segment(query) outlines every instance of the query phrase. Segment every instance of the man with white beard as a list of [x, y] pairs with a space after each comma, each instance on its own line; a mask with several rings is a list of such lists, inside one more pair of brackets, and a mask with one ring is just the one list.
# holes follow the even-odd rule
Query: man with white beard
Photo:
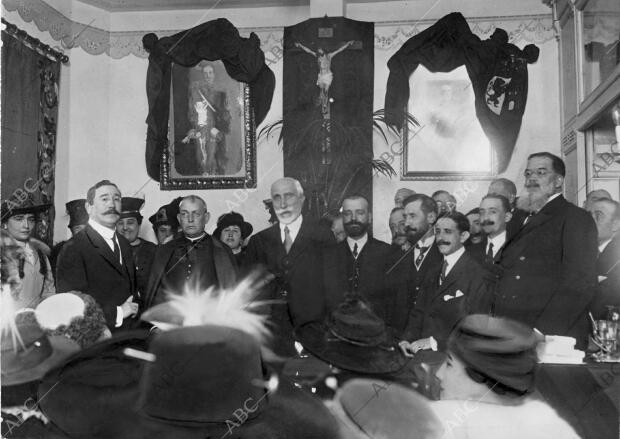
[[530, 213], [522, 228], [508, 241], [502, 253], [499, 263], [503, 270], [496, 290], [494, 310], [496, 315], [508, 317], [521, 321], [548, 335], [563, 335], [577, 338], [577, 347], [584, 349], [589, 329], [587, 308], [594, 295], [596, 284], [597, 230], [594, 222], [588, 213], [565, 200], [561, 193], [565, 174], [565, 165], [559, 157], [547, 152], [539, 152], [529, 156], [526, 169], [524, 173], [526, 193], [518, 199], [518, 207]]

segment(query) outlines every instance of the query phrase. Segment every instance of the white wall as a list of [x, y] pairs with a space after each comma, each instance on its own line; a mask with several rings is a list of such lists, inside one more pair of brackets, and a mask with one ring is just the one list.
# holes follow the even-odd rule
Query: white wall
[[[125, 195], [142, 192], [147, 199], [143, 214], [146, 218], [163, 204], [190, 191], [159, 191], [159, 184], [149, 179], [146, 173], [144, 158], [147, 106], [145, 83], [148, 60], [131, 55], [115, 60], [106, 55], [92, 56], [78, 48], [68, 51], [71, 65], [62, 67], [55, 196], [56, 218], [54, 232], [55, 242], [68, 237], [64, 204], [68, 200], [85, 196], [86, 189], [100, 179], [107, 178], [117, 183]], [[521, 175], [528, 153], [543, 149], [559, 153], [560, 134], [558, 84], [558, 55], [555, 40], [539, 45], [541, 52], [539, 61], [529, 67], [530, 80], [527, 106], [520, 135], [511, 164], [504, 175], [522, 185]], [[294, 24], [309, 18], [309, 8], [291, 7], [256, 11], [252, 9], [201, 11], [169, 11], [153, 13], [119, 13], [100, 18], [101, 11], [94, 11], [99, 23], [104, 23], [112, 31], [151, 30], [171, 31], [191, 27], [201, 22], [219, 17], [226, 17], [239, 27], [264, 28], [259, 33], [263, 38], [271, 32], [277, 40], [282, 34], [281, 26]], [[402, 28], [411, 29], [417, 19], [436, 19], [463, 5], [465, 17], [509, 15], [549, 14], [549, 10], [537, 0], [528, 0], [519, 3], [506, 0], [493, 2], [493, 7], [480, 7], [490, 3], [479, 0], [468, 2], [422, 0], [416, 2], [349, 3], [345, 12], [349, 18], [376, 21], [376, 32], [388, 34]], [[258, 144], [258, 189], [247, 192], [243, 190], [193, 191], [207, 200], [212, 219], [207, 228], [213, 230], [217, 216], [232, 209], [241, 213], [259, 230], [268, 225], [262, 200], [268, 198], [270, 183], [283, 175], [282, 153], [275, 136]], [[389, 240], [387, 218], [393, 203], [393, 195], [398, 187], [410, 187], [419, 192], [429, 193], [440, 188], [452, 191], [463, 188], [463, 182], [400, 181], [398, 176], [390, 180], [377, 176], [374, 181], [374, 231], [379, 239]], [[375, 109], [383, 107], [388, 70], [386, 60], [399, 48], [399, 44], [389, 49], [375, 48]], [[270, 66], [276, 75], [276, 87], [271, 109], [264, 123], [269, 123], [282, 118], [282, 60]], [[16, 12], [8, 12], [2, 8], [5, 18], [51, 46], [57, 45], [46, 32], [41, 32], [31, 23], [24, 22]], [[459, 210], [470, 210], [486, 191], [488, 182], [474, 182], [468, 197], [460, 201]], [[63, 0], [61, 11], [74, 14], [84, 23], [88, 23], [86, 6], [70, 9], [71, 2]], [[142, 237], [155, 239], [147, 219], [142, 227]], [[374, 149], [377, 157], [388, 147], [377, 140]], [[389, 20], [411, 20], [410, 23], [384, 23]], [[399, 161], [393, 167], [401, 170]], [[268, 26], [278, 26], [265, 31]]]

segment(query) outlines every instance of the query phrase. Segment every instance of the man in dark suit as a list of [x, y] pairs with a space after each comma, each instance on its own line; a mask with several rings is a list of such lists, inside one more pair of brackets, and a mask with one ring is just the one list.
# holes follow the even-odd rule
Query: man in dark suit
[[435, 242], [433, 226], [437, 218], [437, 205], [432, 198], [424, 194], [415, 194], [406, 198], [404, 202], [405, 222], [408, 240], [413, 245], [409, 250], [395, 259], [388, 269], [387, 273], [391, 287], [397, 291], [399, 306], [410, 311], [414, 306], [422, 285], [426, 279], [435, 277], [441, 269], [442, 256]]
[[305, 199], [302, 186], [297, 180], [285, 177], [274, 182], [271, 187], [271, 197], [274, 209], [279, 222], [251, 237], [247, 250], [247, 260], [250, 266], [262, 266], [272, 275], [272, 279], [263, 292], [263, 298], [278, 301], [271, 306], [270, 312], [274, 335], [273, 347], [276, 353], [285, 356], [294, 354], [293, 337], [293, 328], [304, 323], [324, 319], [326, 307], [322, 277], [322, 262], [321, 258], [324, 246], [335, 242], [334, 236], [329, 229], [320, 227], [302, 216], [302, 207]]
[[395, 310], [395, 297], [387, 291], [386, 272], [389, 267], [391, 256], [396, 250], [388, 244], [369, 236], [368, 232], [372, 219], [368, 201], [363, 196], [351, 196], [342, 201], [342, 214], [347, 238], [342, 242], [326, 248], [323, 257], [323, 266], [327, 306], [329, 311], [336, 309], [340, 303], [344, 301], [345, 293], [358, 293], [367, 300], [373, 309], [388, 325], [392, 326]]
[[495, 194], [489, 194], [482, 198], [479, 210], [480, 214], [480, 222], [484, 235], [484, 239], [479, 243], [471, 245], [467, 249], [468, 253], [481, 265], [493, 272], [496, 264], [499, 260], [501, 251], [505, 244], [507, 239], [507, 227], [512, 217], [510, 204], [507, 198], [501, 195]]
[[88, 190], [85, 204], [89, 217], [88, 224], [84, 230], [69, 240], [60, 253], [57, 265], [57, 292], [79, 291], [91, 295], [103, 309], [107, 324], [112, 332], [120, 328], [127, 329], [135, 325], [135, 319], [139, 306], [139, 298], [136, 292], [136, 275], [131, 250], [127, 240], [115, 232], [121, 209], [121, 192], [115, 184], [106, 179], [97, 183]]
[[598, 233], [598, 256], [597, 260], [598, 290], [594, 301], [591, 307], [595, 319], [605, 319], [609, 316], [607, 306], [620, 307], [620, 203], [610, 199], [600, 199], [589, 203], [588, 208], [596, 224]]
[[559, 157], [546, 152], [529, 155], [525, 174], [525, 186], [527, 194], [519, 198], [519, 207], [532, 214], [515, 236], [509, 239], [502, 252], [500, 263], [503, 272], [499, 280], [495, 298], [495, 313], [499, 316], [506, 316], [533, 326], [544, 334], [572, 336], [578, 339], [578, 347], [584, 347], [589, 329], [587, 314], [588, 305], [593, 298], [596, 284], [597, 231], [594, 222], [587, 212], [566, 201], [561, 194], [565, 173], [565, 165]]
[[444, 347], [448, 337], [453, 328], [460, 319], [471, 312], [486, 313], [490, 311], [491, 295], [490, 285], [485, 281], [484, 270], [465, 249], [464, 244], [469, 237], [469, 220], [460, 212], [450, 212], [439, 218], [435, 226], [435, 235], [438, 248], [443, 257], [442, 268], [438, 276], [427, 280], [422, 288], [421, 294], [411, 315], [401, 345], [407, 354], [413, 354], [422, 349], [431, 349], [436, 350], [438, 345]]
[[521, 209], [516, 206], [517, 196], [517, 192], [516, 185], [511, 180], [504, 178], [499, 178], [492, 181], [488, 189], [488, 194], [496, 194], [501, 195], [507, 198], [511, 207], [511, 220], [507, 225], [507, 234], [509, 238], [515, 235], [519, 231], [528, 215], [528, 212]]
[[180, 294], [187, 289], [203, 292], [210, 287], [223, 288], [231, 288], [236, 284], [237, 270], [232, 253], [229, 247], [207, 234], [204, 229], [210, 217], [205, 200], [197, 196], [191, 195], [182, 199], [179, 205], [178, 220], [182, 229], [182, 233], [168, 243], [158, 246], [151, 268], [144, 303], [144, 310], [166, 301], [166, 292]]

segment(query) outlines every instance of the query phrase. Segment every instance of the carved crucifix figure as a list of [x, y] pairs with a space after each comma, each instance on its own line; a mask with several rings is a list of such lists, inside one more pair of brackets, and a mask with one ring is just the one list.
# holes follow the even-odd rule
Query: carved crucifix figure
[[320, 89], [319, 98], [323, 114], [328, 113], [329, 99], [329, 89], [333, 80], [333, 74], [331, 70], [331, 61], [334, 56], [343, 51], [355, 43], [356, 42], [352, 40], [345, 43], [339, 48], [332, 52], [326, 53], [324, 49], [320, 48], [315, 52], [297, 41], [295, 46], [316, 57], [318, 63], [319, 71], [316, 84]]

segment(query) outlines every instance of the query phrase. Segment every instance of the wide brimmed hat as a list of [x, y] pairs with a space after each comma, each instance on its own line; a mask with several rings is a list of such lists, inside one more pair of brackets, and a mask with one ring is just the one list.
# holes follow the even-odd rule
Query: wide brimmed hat
[[80, 225], [85, 225], [88, 223], [89, 217], [85, 207], [86, 199], [77, 199], [68, 202], [65, 204], [66, 212], [70, 217], [69, 228]]
[[251, 224], [245, 221], [244, 222], [244, 217], [240, 214], [235, 212], [232, 212], [221, 215], [217, 221], [217, 226], [213, 234], [217, 239], [220, 239], [221, 234], [224, 229], [230, 226], [236, 225], [240, 228], [242, 241], [244, 240], [253, 233], [253, 228]]
[[140, 214], [140, 210], [144, 204], [145, 200], [141, 198], [129, 197], [121, 197], [121, 210], [120, 219], [127, 218], [135, 218], [141, 222], [144, 217]]
[[398, 347], [398, 341], [390, 329], [386, 326], [384, 321], [375, 314], [367, 303], [358, 294], [347, 294], [344, 301], [323, 323], [311, 322], [295, 329], [295, 336], [308, 351], [319, 358], [339, 368], [355, 372], [378, 374], [395, 372], [403, 368], [408, 361]]
[[47, 336], [35, 320], [33, 309], [19, 313], [12, 330], [3, 331], [1, 343], [1, 385], [10, 386], [37, 380], [43, 377], [45, 373], [72, 354], [80, 350], [79, 345], [65, 337], [57, 336]]
[[183, 197], [178, 197], [170, 202], [170, 203], [159, 208], [156, 213], [149, 217], [149, 221], [153, 224], [153, 227], [156, 227], [160, 225], [165, 224], [172, 226], [172, 228], [176, 230], [179, 226], [177, 216], [179, 213], [179, 204]]
[[31, 200], [27, 199], [26, 201], [22, 203], [9, 201], [3, 201], [0, 206], [1, 216], [1, 221], [3, 222], [7, 220], [11, 217], [16, 215], [27, 214], [38, 214], [47, 210], [53, 205], [51, 204], [34, 204]]
[[148, 348], [149, 330], [137, 330], [119, 333], [111, 338], [99, 342], [71, 356], [44, 376], [38, 388], [39, 406], [55, 427], [71, 438], [109, 439], [134, 438], [140, 434], [140, 428], [134, 407], [139, 394], [139, 381], [145, 362], [124, 354], [126, 348], [144, 351]]
[[536, 346], [539, 341], [533, 329], [521, 323], [505, 318], [500, 318], [482, 314], [466, 316], [457, 324], [448, 341], [448, 350], [462, 360], [469, 369], [498, 383], [497, 389], [501, 387], [516, 393], [524, 393], [533, 389], [537, 363]]
[[155, 361], [146, 365], [142, 378], [138, 408], [141, 418], [142, 437], [175, 438], [233, 437], [254, 438], [337, 438], [337, 428], [335, 420], [321, 401], [294, 387], [291, 383], [269, 371], [263, 363], [260, 344], [246, 332], [233, 328], [213, 325], [183, 327], [160, 333], [153, 340], [149, 352], [155, 355]]
[[395, 383], [384, 383], [369, 379], [356, 379], [346, 382], [338, 392], [333, 402], [332, 411], [339, 421], [343, 438], [362, 437], [401, 439], [438, 439], [444, 436], [444, 429], [440, 421], [431, 408], [427, 399], [414, 390]]

